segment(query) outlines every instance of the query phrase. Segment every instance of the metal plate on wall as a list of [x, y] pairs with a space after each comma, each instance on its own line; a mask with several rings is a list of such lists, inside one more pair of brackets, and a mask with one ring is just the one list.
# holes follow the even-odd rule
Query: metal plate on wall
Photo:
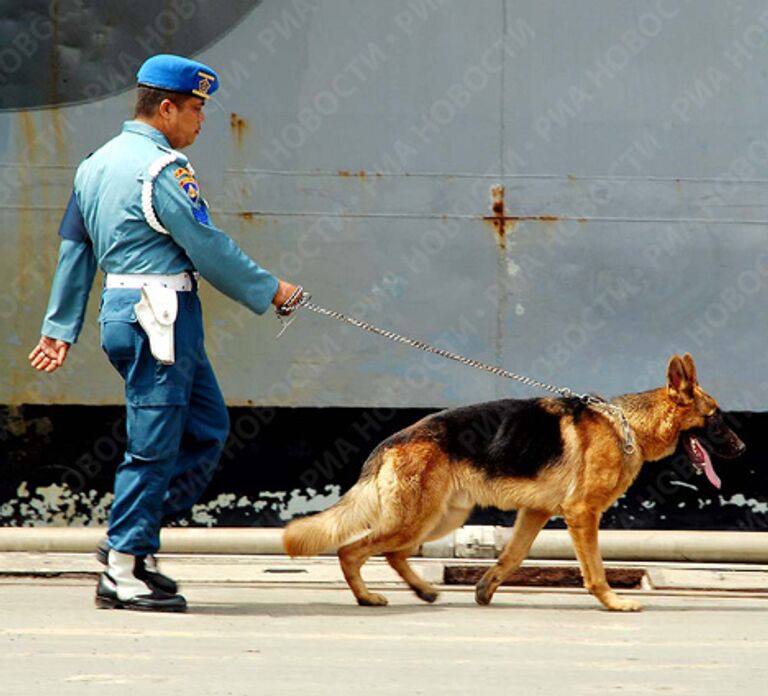
[[[762, 23], [760, 2], [589, 2], [576, 7], [564, 0], [514, 2], [281, 3], [265, 0], [228, 29], [196, 56], [221, 70], [223, 87], [211, 104], [203, 138], [189, 150], [217, 221], [264, 265], [309, 287], [319, 303], [536, 377], [611, 394], [659, 384], [670, 351], [692, 350], [706, 386], [728, 407], [765, 410], [768, 366], [761, 356], [765, 335], [759, 319], [766, 304], [764, 244], [767, 157], [760, 145], [768, 109], [761, 95], [766, 49], [751, 40]], [[113, 135], [131, 111], [130, 92], [87, 103], [32, 112], [0, 113], [0, 204], [2, 211], [0, 271], [10, 286], [1, 315], [6, 369], [0, 374], [0, 403], [120, 403], [120, 383], [100, 355], [94, 320], [96, 293], [69, 374], [40, 379], [24, 362], [39, 330], [56, 253], [55, 231], [79, 159]], [[443, 406], [526, 392], [499, 381], [339, 327], [317, 317], [302, 317], [278, 343], [276, 322], [253, 317], [216, 293], [205, 290], [209, 348], [230, 404]], [[167, 50], [190, 50], [178, 34], [167, 36]]]

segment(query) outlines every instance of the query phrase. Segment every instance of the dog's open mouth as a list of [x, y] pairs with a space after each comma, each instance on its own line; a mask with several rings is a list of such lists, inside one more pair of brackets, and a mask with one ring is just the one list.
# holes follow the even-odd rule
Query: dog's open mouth
[[697, 437], [690, 433], [683, 433], [683, 443], [684, 447], [693, 467], [699, 474], [704, 473], [709, 481], [715, 488], [720, 489], [721, 485], [721, 480], [716, 473], [709, 454]]

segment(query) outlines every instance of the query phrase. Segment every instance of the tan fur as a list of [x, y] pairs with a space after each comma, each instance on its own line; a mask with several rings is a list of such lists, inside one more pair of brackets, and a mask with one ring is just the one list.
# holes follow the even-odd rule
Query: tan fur
[[535, 478], [490, 477], [469, 462], [452, 462], [431, 437], [419, 438], [421, 421], [410, 427], [408, 444], [390, 446], [377, 454], [367, 464], [363, 478], [332, 508], [315, 516], [291, 522], [285, 530], [284, 545], [290, 556], [311, 555], [339, 545], [338, 554], [345, 577], [360, 604], [386, 605], [386, 598], [367, 590], [359, 570], [371, 555], [382, 554], [420, 598], [431, 602], [437, 598], [437, 591], [414, 573], [405, 560], [425, 541], [441, 537], [464, 523], [475, 505], [519, 510], [512, 538], [497, 562], [478, 583], [475, 597], [480, 604], [488, 604], [499, 585], [521, 564], [538, 532], [552, 515], [564, 515], [582, 568], [585, 586], [610, 610], [634, 611], [640, 608], [636, 602], [618, 597], [607, 584], [597, 542], [600, 515], [624, 493], [640, 471], [643, 462], [659, 459], [673, 452], [682, 429], [704, 425], [704, 417], [718, 406], [697, 384], [693, 361], [688, 354], [682, 358], [673, 356], [668, 366], [668, 386], [643, 394], [623, 396], [614, 401], [622, 406], [631, 424], [639, 449], [632, 455], [623, 454], [620, 425], [594, 409], [583, 413], [576, 424], [557, 399], [543, 400], [545, 410], [560, 417], [560, 428], [564, 447], [560, 460], [541, 470]]
[[308, 556], [317, 554], [327, 549], [335, 547], [352, 537], [366, 531], [371, 521], [377, 518], [380, 510], [378, 493], [375, 479], [362, 482], [358, 482], [345, 496], [329, 509], [312, 517], [295, 520], [286, 528], [283, 538], [284, 547], [291, 556]]

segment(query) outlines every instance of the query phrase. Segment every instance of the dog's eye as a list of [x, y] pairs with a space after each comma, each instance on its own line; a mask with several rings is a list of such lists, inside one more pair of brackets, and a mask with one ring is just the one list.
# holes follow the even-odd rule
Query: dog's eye
[[705, 418], [705, 420], [707, 427], [712, 428], [718, 428], [722, 426], [723, 422], [722, 413], [719, 408], [715, 407]]

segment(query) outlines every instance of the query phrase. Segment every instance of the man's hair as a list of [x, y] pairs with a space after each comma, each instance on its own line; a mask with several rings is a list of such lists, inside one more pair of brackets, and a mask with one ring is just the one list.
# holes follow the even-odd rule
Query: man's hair
[[157, 111], [159, 106], [164, 99], [168, 99], [179, 108], [181, 109], [187, 101], [192, 95], [161, 89], [139, 85], [137, 89], [134, 117], [153, 117]]

